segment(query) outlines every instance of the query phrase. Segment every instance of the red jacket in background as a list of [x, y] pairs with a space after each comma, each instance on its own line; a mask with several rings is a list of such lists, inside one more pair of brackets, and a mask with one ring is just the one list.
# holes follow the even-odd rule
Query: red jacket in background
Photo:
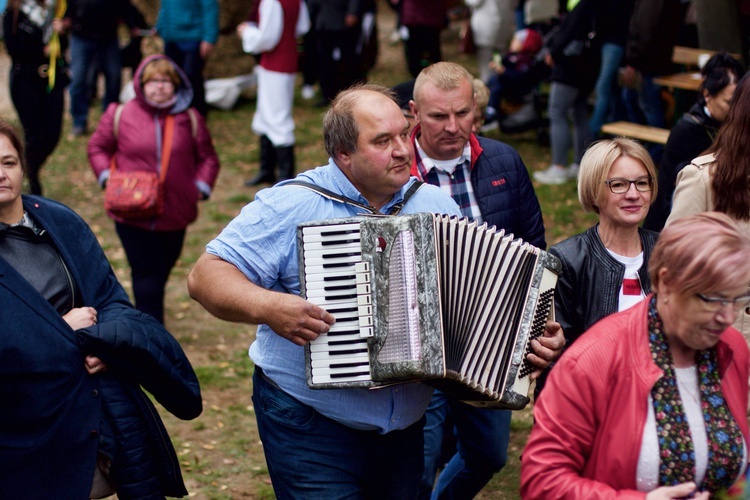
[[194, 110], [189, 113], [188, 109], [192, 96], [192, 89], [184, 73], [176, 67], [182, 81], [180, 86], [175, 89], [177, 100], [170, 109], [158, 109], [146, 101], [140, 81], [143, 68], [152, 60], [166, 56], [156, 55], [145, 59], [137, 69], [134, 78], [136, 98], [124, 104], [118, 126], [118, 135], [114, 135], [114, 117], [117, 104], [111, 104], [101, 118], [97, 127], [88, 144], [89, 161], [101, 185], [108, 179], [111, 159], [114, 154], [117, 170], [159, 170], [160, 165], [157, 159], [157, 123], [163, 133], [165, 117], [169, 114], [175, 115], [175, 122], [171, 156], [165, 184], [164, 214], [147, 219], [122, 219], [109, 212], [109, 217], [119, 222], [149, 230], [164, 231], [182, 230], [197, 218], [198, 211], [197, 204], [202, 195], [209, 195], [219, 173], [219, 161], [203, 117]]

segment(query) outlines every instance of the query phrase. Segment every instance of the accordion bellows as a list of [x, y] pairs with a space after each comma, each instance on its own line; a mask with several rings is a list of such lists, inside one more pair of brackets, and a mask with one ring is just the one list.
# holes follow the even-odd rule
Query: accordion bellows
[[462, 400], [484, 407], [522, 409], [529, 401], [531, 367], [524, 357], [530, 351], [529, 342], [543, 333], [545, 322], [553, 316], [553, 294], [561, 264], [555, 257], [500, 230], [462, 218], [424, 213], [398, 216], [369, 216], [308, 222], [298, 227], [301, 296], [329, 311], [337, 319], [332, 329], [306, 346], [307, 383], [313, 388], [379, 387], [396, 383], [422, 381]]

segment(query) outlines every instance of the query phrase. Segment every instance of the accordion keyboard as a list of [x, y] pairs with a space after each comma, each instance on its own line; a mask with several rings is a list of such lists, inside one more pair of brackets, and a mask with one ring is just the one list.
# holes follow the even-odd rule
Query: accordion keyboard
[[365, 381], [371, 380], [367, 338], [373, 335], [369, 263], [362, 262], [359, 223], [307, 227], [303, 229], [304, 254], [304, 295], [307, 300], [327, 310], [337, 320], [330, 330], [310, 343], [312, 380], [316, 384]]

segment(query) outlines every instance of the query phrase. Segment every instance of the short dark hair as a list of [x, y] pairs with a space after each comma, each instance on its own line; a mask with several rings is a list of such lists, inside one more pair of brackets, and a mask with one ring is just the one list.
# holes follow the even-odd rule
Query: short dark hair
[[703, 80], [699, 97], [699, 102], [705, 106], [705, 98], [703, 90], [707, 91], [709, 96], [714, 96], [718, 94], [729, 85], [733, 83], [737, 83], [745, 74], [745, 69], [739, 61], [725, 52], [720, 52], [713, 55], [702, 69]]

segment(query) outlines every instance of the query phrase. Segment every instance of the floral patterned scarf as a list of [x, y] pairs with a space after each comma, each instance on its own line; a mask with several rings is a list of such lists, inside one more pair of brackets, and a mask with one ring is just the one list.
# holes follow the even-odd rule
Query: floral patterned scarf
[[[664, 373], [654, 386], [651, 392], [655, 414], [660, 452], [659, 486], [670, 486], [695, 480], [695, 453], [687, 420], [677, 384], [673, 362], [661, 319], [656, 309], [656, 295], [650, 301], [648, 319], [650, 346], [653, 360]], [[743, 436], [727, 405], [722, 392], [716, 353], [715, 349], [696, 352], [701, 406], [705, 421], [708, 449], [708, 466], [705, 478], [699, 489], [713, 493], [731, 486], [737, 478], [740, 471], [743, 454]]]

